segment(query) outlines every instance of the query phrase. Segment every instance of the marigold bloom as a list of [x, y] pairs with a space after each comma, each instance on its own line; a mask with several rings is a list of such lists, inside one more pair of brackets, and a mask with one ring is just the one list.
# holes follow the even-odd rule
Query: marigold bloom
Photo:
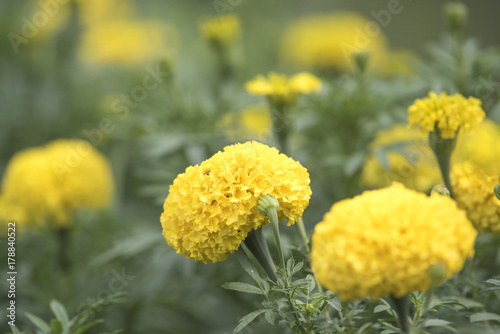
[[276, 104], [293, 104], [300, 94], [309, 94], [320, 91], [322, 87], [322, 83], [318, 78], [311, 74], [306, 72], [299, 73], [294, 75], [289, 78], [286, 75], [270, 72], [267, 78], [261, 75], [258, 76], [245, 84], [245, 88], [251, 95], [260, 95], [268, 97], [270, 101]]
[[459, 209], [454, 201], [449, 197], [436, 194], [430, 196], [407, 189], [398, 182], [387, 188], [365, 192], [359, 196], [336, 203], [316, 227], [312, 237], [312, 268], [319, 282], [345, 300], [352, 300], [366, 297], [377, 298], [389, 295], [399, 298], [414, 290], [423, 291], [429, 287], [429, 269], [436, 265], [442, 266], [445, 272], [444, 278], [448, 278], [462, 269], [465, 259], [473, 256], [475, 240], [477, 233], [463, 210]]
[[233, 14], [226, 15], [207, 18], [203, 18], [199, 26], [200, 31], [203, 37], [207, 40], [216, 44], [227, 44], [235, 40], [239, 37], [241, 32], [240, 23], [239, 17]]
[[2, 201], [7, 204], [7, 209], [2, 208], [2, 220], [25, 219], [27, 223], [40, 223], [51, 222], [63, 227], [68, 225], [72, 214], [76, 211], [82, 209], [91, 209], [95, 210], [107, 207], [111, 202], [114, 186], [110, 165], [105, 157], [93, 148], [88, 142], [79, 140], [56, 140], [44, 146], [27, 149], [15, 154], [9, 163], [4, 174], [1, 187]]
[[427, 143], [427, 136], [423, 133], [417, 130], [408, 129], [406, 125], [398, 124], [389, 129], [378, 131], [373, 141], [370, 145], [370, 153], [364, 163], [362, 168], [361, 177], [361, 183], [370, 188], [379, 188], [391, 185], [393, 181], [402, 182], [406, 187], [423, 192], [427, 192], [435, 185], [442, 182], [437, 162], [430, 148]]
[[467, 161], [473, 165], [485, 171], [490, 171], [496, 169], [500, 166], [500, 126], [496, 123], [490, 120], [485, 119], [478, 127], [477, 129], [458, 138], [457, 145], [453, 153], [452, 160], [455, 163]]
[[370, 53], [370, 63], [376, 67], [380, 67], [387, 52], [387, 42], [385, 37], [380, 31], [374, 35], [369, 31], [371, 22], [362, 16], [354, 13], [330, 13], [303, 17], [297, 20], [288, 27], [282, 40], [282, 58], [289, 63], [305, 68], [317, 68], [341, 71], [351, 68], [353, 54], [366, 51]]
[[261, 195], [271, 195], [279, 200], [279, 221], [288, 219], [288, 225], [292, 224], [301, 217], [304, 210], [308, 205], [311, 194], [309, 174], [306, 169], [297, 162], [283, 154], [279, 154], [278, 150], [257, 142], [248, 142], [243, 144], [237, 144], [225, 147], [223, 152], [219, 152], [199, 165], [189, 167], [175, 179], [164, 205], [164, 211], [161, 217], [164, 236], [168, 244], [186, 257], [205, 262], [222, 261], [238, 247], [250, 231], [261, 227], [269, 223], [268, 219], [258, 211], [257, 201]]
[[458, 204], [458, 206], [467, 211], [468, 216], [478, 231], [497, 234], [500, 234], [500, 200], [497, 199], [494, 193], [494, 188], [500, 181], [500, 172], [498, 168], [489, 172], [485, 172], [467, 162], [453, 166], [451, 173], [451, 181], [454, 197]]
[[270, 136], [272, 129], [272, 123], [270, 111], [268, 107], [260, 104], [253, 104], [246, 107], [238, 113], [226, 113], [219, 123], [218, 125], [225, 131], [227, 137], [236, 140], [244, 140], [251, 139], [266, 138]]
[[145, 22], [132, 19], [115, 19], [101, 22], [90, 26], [85, 29], [83, 33], [79, 53], [81, 59], [90, 64], [102, 65], [113, 64], [131, 65], [143, 63], [150, 60], [167, 56], [171, 57], [178, 43], [178, 39], [177, 32], [174, 27], [158, 22]]
[[473, 97], [466, 98], [459, 94], [449, 95], [443, 91], [439, 96], [433, 92], [429, 92], [428, 97], [415, 100], [414, 104], [408, 108], [408, 120], [410, 126], [419, 126], [423, 132], [428, 133], [438, 129], [441, 131], [441, 137], [450, 139], [454, 138], [459, 130], [462, 134], [470, 129], [479, 125], [484, 118], [485, 114], [481, 107], [481, 101]]

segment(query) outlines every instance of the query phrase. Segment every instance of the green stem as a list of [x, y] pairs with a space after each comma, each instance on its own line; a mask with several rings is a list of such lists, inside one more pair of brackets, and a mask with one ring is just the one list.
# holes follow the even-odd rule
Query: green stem
[[254, 256], [261, 265], [268, 275], [270, 279], [275, 282], [277, 281], [276, 272], [276, 268], [271, 256], [269, 249], [262, 233], [261, 228], [256, 230], [252, 230], [247, 236], [243, 243]]
[[458, 136], [458, 129], [454, 138], [442, 138], [440, 129], [436, 127], [436, 129], [429, 133], [429, 144], [435, 155], [438, 162], [441, 174], [444, 182], [450, 193], [450, 197], [453, 198], [453, 194], [451, 185], [450, 178], [451, 156], [456, 144]]
[[286, 111], [287, 107], [286, 103], [282, 103], [273, 104], [271, 101], [271, 108], [273, 112], [272, 119], [273, 132], [276, 139], [277, 137], [278, 144], [280, 151], [286, 155], [290, 154], [289, 136], [290, 132], [290, 127], [288, 123]]
[[65, 228], [58, 228], [57, 230], [57, 234], [59, 247], [58, 252], [59, 266], [62, 272], [64, 273], [68, 272], [70, 264], [68, 253], [68, 230]]
[[400, 326], [401, 329], [403, 333], [409, 333], [409, 328], [410, 328], [408, 319], [409, 309], [409, 305], [408, 296], [406, 295], [400, 298], [392, 297], [391, 298], [395, 306], [395, 308], [398, 318]]
[[435, 154], [437, 159], [441, 174], [442, 177], [446, 187], [449, 191], [450, 193], [450, 197], [453, 198], [450, 176], [451, 159], [451, 155], [441, 155]]
[[282, 267], [284, 269], [286, 268], [285, 263], [283, 250], [281, 241], [280, 237], [277, 212], [276, 210], [269, 210], [268, 215], [268, 217], [271, 223], [273, 230], [277, 247], [278, 249], [279, 260]]

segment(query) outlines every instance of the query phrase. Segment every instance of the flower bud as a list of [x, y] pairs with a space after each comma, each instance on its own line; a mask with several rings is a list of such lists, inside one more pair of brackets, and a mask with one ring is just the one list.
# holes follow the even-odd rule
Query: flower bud
[[446, 196], [450, 197], [450, 191], [443, 185], [437, 185], [433, 187], [431, 191], [431, 194], [435, 193]]
[[269, 212], [276, 211], [279, 209], [279, 203], [277, 199], [273, 196], [265, 195], [261, 195], [258, 201], [258, 208], [261, 213], [266, 216], [269, 216]]
[[360, 74], [366, 73], [365, 72], [370, 56], [370, 53], [368, 52], [357, 52], [359, 53], [355, 53], [353, 56], [355, 62], [356, 68]]
[[498, 199], [500, 200], [500, 183], [498, 184], [494, 187], [494, 191], [495, 195], [497, 198]]
[[468, 11], [467, 7], [463, 3], [457, 2], [452, 2], [446, 4], [444, 8], [445, 20], [448, 25], [451, 32], [461, 32], [467, 21]]

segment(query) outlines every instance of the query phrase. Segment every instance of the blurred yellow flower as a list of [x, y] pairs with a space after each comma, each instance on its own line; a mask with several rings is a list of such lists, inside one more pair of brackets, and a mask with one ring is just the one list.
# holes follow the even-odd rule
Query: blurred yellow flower
[[250, 94], [266, 96], [274, 104], [293, 104], [300, 94], [310, 94], [314, 92], [318, 92], [322, 89], [322, 84], [319, 78], [309, 73], [305, 72], [299, 73], [294, 75], [289, 78], [286, 75], [270, 72], [267, 78], [262, 75], [259, 75], [252, 80], [245, 83], [245, 88]]
[[398, 182], [387, 188], [365, 192], [359, 196], [336, 203], [315, 228], [312, 238], [312, 268], [319, 282], [346, 301], [368, 297], [375, 299], [389, 295], [401, 297], [415, 290], [424, 291], [430, 286], [429, 269], [435, 266], [443, 267], [445, 273], [443, 279], [448, 278], [462, 269], [465, 260], [474, 255], [474, 245], [477, 233], [463, 210], [459, 209], [454, 201], [446, 196], [435, 194], [429, 196], [407, 189]]
[[241, 32], [240, 24], [240, 20], [237, 15], [232, 14], [222, 15], [223, 16], [207, 17], [201, 19], [199, 27], [200, 32], [204, 38], [210, 42], [220, 45], [227, 44], [234, 41], [240, 36]]
[[140, 64], [152, 60], [171, 55], [177, 44], [177, 32], [173, 27], [159, 22], [153, 22], [149, 21], [145, 22], [131, 19], [117, 19], [115, 20], [109, 20], [89, 26], [83, 33], [79, 52], [80, 58], [88, 63], [100, 65], [113, 64], [129, 65]]
[[480, 124], [484, 118], [485, 114], [481, 107], [481, 101], [473, 97], [466, 98], [459, 94], [449, 95], [443, 91], [439, 96], [433, 92], [429, 92], [428, 97], [415, 100], [414, 104], [408, 108], [408, 119], [410, 126], [418, 126], [423, 132], [428, 133], [438, 129], [441, 131], [441, 138], [454, 138], [458, 132], [464, 133]]
[[110, 204], [114, 190], [114, 184], [110, 166], [106, 158], [92, 147], [88, 142], [79, 140], [57, 140], [42, 146], [24, 150], [14, 155], [7, 167], [2, 180], [1, 191], [2, 202], [7, 204], [7, 209], [2, 208], [2, 219], [6, 220], [17, 219], [22, 219], [27, 223], [40, 224], [50, 222], [62, 227], [70, 224], [72, 214], [81, 209], [89, 209], [96, 210], [104, 208]]
[[485, 171], [489, 171], [497, 169], [500, 165], [500, 126], [496, 123], [490, 120], [485, 119], [478, 127], [476, 130], [470, 132], [470, 133], [459, 136], [456, 147], [453, 153], [452, 160], [455, 163], [467, 161]]
[[199, 165], [188, 167], [183, 174], [178, 175], [170, 189], [161, 218], [164, 236], [168, 244], [186, 257], [205, 262], [221, 261], [238, 248], [249, 232], [269, 223], [268, 219], [258, 211], [257, 203], [260, 195], [271, 195], [279, 200], [279, 221], [288, 219], [288, 225], [292, 224], [301, 217], [304, 210], [308, 205], [311, 194], [309, 174], [306, 169], [297, 162], [283, 154], [279, 154], [278, 150], [257, 142], [246, 142], [225, 147], [223, 152], [219, 152]]
[[270, 137], [272, 130], [272, 123], [270, 111], [266, 105], [254, 104], [246, 107], [238, 113], [226, 113], [219, 123], [218, 126], [224, 130], [227, 137], [234, 140], [262, 139]]
[[494, 188], [500, 181], [500, 166], [495, 170], [490, 170], [489, 172], [485, 172], [469, 163], [465, 163], [454, 165], [451, 171], [451, 181], [454, 197], [460, 207], [467, 211], [468, 216], [475, 226], [478, 231], [497, 234], [500, 234], [500, 200], [497, 199], [494, 193]]
[[408, 129], [406, 125], [402, 124], [397, 124], [391, 128], [377, 132], [374, 140], [370, 145], [370, 152], [362, 167], [361, 178], [361, 183], [370, 188], [379, 188], [391, 185], [393, 181], [402, 182], [406, 187], [423, 192], [428, 192], [434, 185], [442, 183], [442, 180], [437, 162], [430, 148], [427, 143], [427, 136], [419, 130]]
[[332, 13], [307, 16], [297, 20], [288, 27], [283, 38], [281, 50], [282, 58], [287, 62], [303, 68], [317, 68], [338, 71], [344, 71], [353, 67], [353, 54], [361, 52], [370, 52], [370, 66], [377, 68], [383, 63], [387, 48], [387, 40], [380, 30], [374, 32], [373, 27], [378, 27], [375, 23], [358, 14], [346, 12], [347, 13]]

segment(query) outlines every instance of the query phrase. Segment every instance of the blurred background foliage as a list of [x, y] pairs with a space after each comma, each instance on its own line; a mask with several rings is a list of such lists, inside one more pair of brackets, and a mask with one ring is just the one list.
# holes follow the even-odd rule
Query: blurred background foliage
[[[110, 159], [114, 173], [117, 193], [113, 209], [106, 213], [83, 213], [76, 215], [69, 236], [70, 267], [66, 272], [57, 266], [57, 233], [50, 228], [26, 230], [17, 239], [17, 326], [31, 329], [25, 311], [46, 319], [51, 319], [50, 300], [58, 299], [72, 315], [114, 292], [128, 292], [127, 302], [107, 308], [99, 317], [106, 319], [97, 332], [121, 329], [126, 333], [231, 333], [240, 317], [256, 308], [254, 298], [220, 288], [225, 281], [248, 281], [233, 256], [222, 263], [204, 265], [184, 258], [165, 245], [158, 220], [171, 183], [187, 166], [197, 164], [232, 142], [253, 139], [275, 146], [265, 99], [248, 95], [243, 84], [259, 74], [275, 71], [290, 74], [306, 70], [318, 76], [323, 82], [322, 92], [301, 98], [287, 119], [293, 130], [291, 155], [302, 163], [311, 174], [313, 197], [304, 217], [309, 232], [334, 202], [359, 193], [366, 188], [360, 183], [361, 168], [377, 131], [406, 121], [406, 110], [414, 99], [426, 95], [429, 90], [444, 90], [481, 98], [489, 119], [499, 122], [500, 53], [497, 17], [500, 3], [488, 0], [470, 5], [467, 24], [461, 37], [450, 34], [442, 11], [445, 1], [399, 1], [399, 13], [381, 17], [381, 11], [387, 12], [390, 1], [351, 2], [347, 1], [258, 1], [230, 0], [167, 2], [163, 1], [131, 2], [103, 0], [53, 1], [0, 1], [0, 95], [0, 177], [15, 152], [59, 138], [87, 139]], [[289, 27], [304, 16], [346, 12], [361, 14], [360, 27], [377, 23], [380, 31], [368, 39], [378, 39], [363, 73], [353, 60], [330, 66], [290, 61], [293, 48], [312, 48], [309, 39], [300, 40]], [[199, 26], [209, 17], [232, 13], [239, 17], [241, 34], [222, 46], [201, 36]], [[500, 263], [499, 238], [482, 234], [474, 264], [476, 285], [496, 274]], [[283, 229], [285, 244], [296, 245], [300, 235], [294, 227]], [[249, 331], [257, 333], [277, 332], [259, 321]], [[7, 252], [1, 251], [0, 260], [4, 269]], [[345, 38], [350, 42], [359, 37], [351, 35]], [[318, 29], [326, 31], [330, 28], [318, 24]]]

